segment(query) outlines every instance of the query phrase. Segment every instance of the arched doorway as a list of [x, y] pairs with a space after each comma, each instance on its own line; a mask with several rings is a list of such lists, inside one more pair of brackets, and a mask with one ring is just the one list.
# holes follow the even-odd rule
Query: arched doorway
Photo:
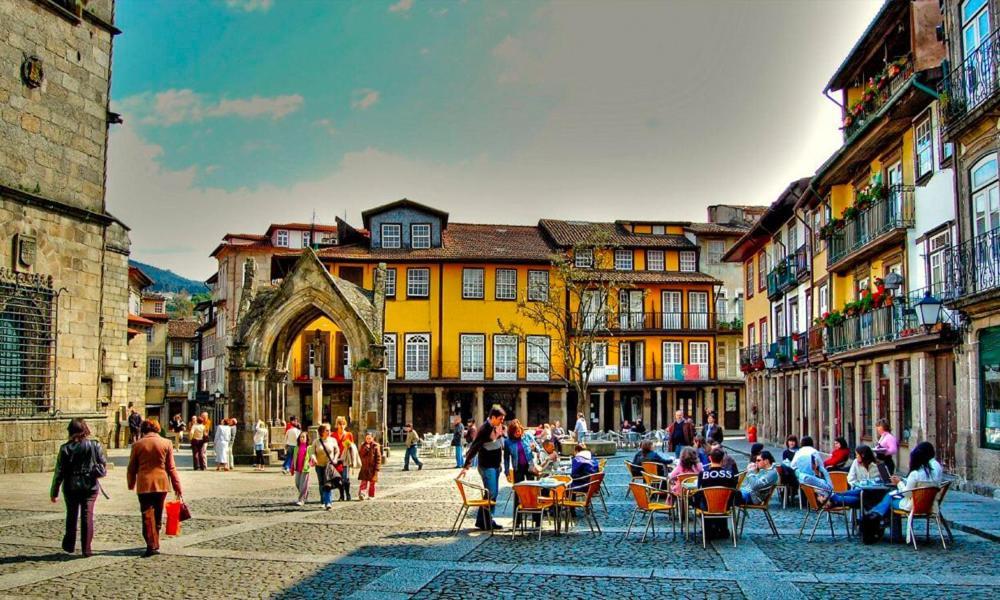
[[[234, 412], [242, 421], [236, 445], [237, 453], [252, 454], [248, 424], [260, 419], [270, 424], [278, 423], [288, 416], [285, 409], [293, 344], [312, 323], [324, 318], [337, 325], [353, 363], [348, 420], [357, 440], [361, 431], [372, 430], [383, 443], [386, 439], [385, 418], [386, 371], [384, 364], [383, 334], [385, 265], [381, 263], [374, 272], [372, 291], [331, 275], [311, 249], [307, 249], [277, 287], [255, 290], [253, 264], [248, 262], [234, 340], [230, 347], [229, 384]], [[323, 370], [313, 372], [310, 414], [315, 427], [321, 418], [331, 416], [323, 407]]]

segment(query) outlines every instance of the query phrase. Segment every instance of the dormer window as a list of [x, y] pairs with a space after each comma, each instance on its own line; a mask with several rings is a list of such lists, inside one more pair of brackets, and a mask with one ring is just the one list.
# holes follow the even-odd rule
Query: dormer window
[[666, 233], [665, 226], [663, 225], [653, 225], [652, 228], [652, 234], [657, 235], [663, 235]]
[[414, 249], [427, 249], [431, 247], [431, 224], [413, 224], [411, 227], [411, 247]]
[[302, 233], [302, 248], [306, 248], [311, 246], [311, 232], [307, 231]]
[[164, 310], [165, 306], [163, 301], [157, 301], [154, 305], [154, 313], [158, 314], [162, 314], [166, 311]]
[[397, 223], [387, 223], [382, 225], [381, 230], [381, 247], [387, 249], [397, 249], [401, 248], [401, 225]]
[[281, 229], [276, 231], [276, 247], [288, 247], [289, 243], [289, 231]]
[[615, 249], [614, 260], [615, 270], [624, 271], [629, 271], [633, 270], [633, 252], [629, 249]]
[[577, 249], [574, 254], [574, 266], [578, 268], [593, 268], [594, 262], [593, 249], [588, 248], [584, 249]]

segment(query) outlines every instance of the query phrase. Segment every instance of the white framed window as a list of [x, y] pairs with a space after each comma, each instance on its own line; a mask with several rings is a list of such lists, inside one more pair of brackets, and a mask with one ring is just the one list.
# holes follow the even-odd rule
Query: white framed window
[[276, 233], [276, 241], [275, 243], [277, 247], [289, 247], [289, 234], [288, 230], [280, 229]]
[[311, 243], [311, 232], [307, 231], [302, 232], [302, 248], [310, 247]]
[[663, 374], [665, 380], [678, 380], [683, 379], [683, 370], [682, 343], [677, 341], [663, 341], [662, 346]]
[[381, 247], [385, 249], [397, 249], [401, 248], [401, 225], [397, 223], [384, 223], [381, 227]]
[[481, 334], [462, 334], [460, 337], [460, 354], [461, 358], [460, 375], [460, 380], [481, 380], [484, 378], [485, 366], [485, 335]]
[[527, 381], [545, 381], [549, 380], [550, 370], [550, 338], [547, 336], [532, 336], [530, 335], [526, 337], [526, 357], [527, 361], [526, 372]]
[[974, 165], [971, 171], [972, 200], [974, 215], [974, 236], [980, 236], [1000, 226], [1000, 186], [998, 186], [998, 171], [997, 156], [993, 154], [984, 158]]
[[[590, 344], [585, 344], [581, 346], [581, 360], [590, 362], [590, 366], [589, 381], [599, 382], [606, 381], [607, 371], [607, 365], [608, 347], [606, 342], [597, 342]], [[582, 366], [586, 369], [586, 362]]]
[[648, 250], [646, 254], [646, 267], [648, 271], [664, 271], [665, 269], [664, 251], [660, 250]]
[[915, 171], [917, 180], [933, 171], [933, 145], [932, 124], [930, 116], [928, 115], [915, 126], [914, 138], [915, 142]]
[[154, 335], [154, 330], [152, 326], [148, 326], [147, 328], [146, 326], [146, 332], [147, 342], [152, 344]]
[[545, 301], [549, 299], [549, 272], [541, 270], [528, 270], [528, 284], [527, 297], [529, 301]]
[[411, 247], [414, 249], [427, 249], [431, 247], [431, 224], [411, 224]]
[[689, 327], [692, 329], [708, 329], [708, 313], [709, 301], [707, 292], [699, 292], [691, 291], [688, 298], [689, 310]]
[[681, 251], [679, 254], [680, 272], [692, 272], [696, 271], [697, 262], [696, 259], [696, 253], [693, 251]]
[[824, 283], [819, 287], [818, 298], [818, 305], [819, 313], [821, 317], [829, 311], [829, 283]]
[[162, 301], [156, 301], [154, 304], [154, 313], [159, 314], [163, 314], [165, 311], [165, 303]]
[[405, 379], [428, 379], [430, 372], [430, 334], [406, 334], [405, 339]]
[[388, 372], [387, 379], [396, 379], [397, 363], [397, 334], [393, 333], [385, 333], [383, 336], [383, 344], [385, 348], [385, 365]]
[[493, 367], [493, 379], [500, 381], [512, 381], [517, 379], [518, 345], [518, 340], [517, 336], [509, 335], [494, 335], [493, 340], [494, 344], [493, 353], [494, 366]]
[[634, 264], [634, 260], [633, 251], [630, 249], [615, 249], [614, 256], [614, 264], [615, 270], [625, 271], [629, 271], [633, 270]]
[[725, 240], [708, 240], [708, 257], [709, 261], [714, 263], [721, 262], [723, 256], [725, 252]]
[[689, 354], [689, 363], [698, 366], [698, 379], [707, 379], [709, 368], [709, 342], [695, 342], [691, 341], [688, 348]]
[[661, 295], [662, 309], [662, 327], [665, 329], [681, 329], [682, 325], [682, 293], [678, 291], [664, 290]]
[[577, 248], [574, 253], [574, 266], [578, 268], [592, 268], [594, 265], [594, 256], [592, 248]]
[[183, 344], [176, 342], [171, 344], [171, 354], [173, 358], [179, 359], [183, 358]]
[[606, 319], [608, 307], [607, 295], [604, 290], [583, 290], [581, 294], [580, 312], [585, 330], [590, 331], [599, 327], [605, 327], [607, 323]]
[[500, 300], [515, 300], [517, 291], [517, 271], [514, 269], [496, 269], [495, 295], [495, 299]]
[[152, 357], [148, 359], [148, 378], [153, 379], [163, 378], [163, 359], [159, 357]]
[[386, 268], [385, 291], [385, 295], [388, 297], [396, 297], [396, 292], [397, 270], [394, 268]]
[[931, 290], [933, 295], [940, 298], [945, 291], [945, 277], [944, 252], [950, 244], [950, 233], [947, 230], [931, 238], [928, 243], [928, 268], [930, 275]]
[[484, 269], [480, 268], [463, 268], [463, 276], [462, 295], [463, 299], [484, 299]]
[[407, 297], [429, 297], [429, 268], [409, 268], [407, 271]]

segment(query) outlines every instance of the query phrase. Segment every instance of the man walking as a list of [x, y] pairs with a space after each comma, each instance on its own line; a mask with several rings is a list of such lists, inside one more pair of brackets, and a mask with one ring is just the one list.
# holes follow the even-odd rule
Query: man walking
[[577, 420], [574, 429], [574, 433], [577, 443], [583, 443], [588, 432], [586, 422], [584, 418], [584, 413], [580, 412], [579, 411]]
[[404, 466], [403, 471], [409, 471], [409, 465], [411, 458], [417, 466], [418, 470], [422, 470], [423, 464], [418, 457], [418, 447], [420, 439], [418, 434], [415, 432], [411, 423], [406, 423], [405, 428], [407, 435], [405, 440], [406, 448], [404, 458]]
[[667, 430], [667, 439], [670, 451], [674, 452], [678, 460], [684, 447], [689, 446], [693, 443], [695, 433], [693, 424], [684, 418], [684, 414], [682, 410], [675, 411], [675, 421], [671, 423]]
[[130, 444], [134, 444], [140, 437], [140, 427], [143, 420], [141, 416], [131, 403], [129, 403], [129, 414], [127, 420], [130, 433]]
[[452, 418], [453, 430], [453, 437], [451, 443], [455, 448], [456, 468], [462, 468], [464, 464], [463, 457], [463, 446], [465, 429], [462, 423], [460, 415], [454, 415]]
[[[499, 406], [494, 406], [490, 411], [487, 421], [480, 427], [474, 440], [468, 449], [464, 465], [459, 474], [459, 478], [464, 477], [470, 467], [473, 460], [478, 458], [478, 471], [482, 479], [484, 487], [488, 490], [491, 500], [495, 502], [498, 495], [498, 489], [504, 442], [503, 424], [506, 412]], [[482, 508], [477, 512], [476, 527], [481, 530], [496, 529], [502, 528], [492, 518], [492, 510], [490, 514], [490, 522], [486, 521], [486, 511]]]
[[298, 439], [301, 433], [301, 429], [296, 416], [291, 416], [286, 424], [285, 439], [285, 457], [282, 469], [282, 474], [289, 474], [292, 462], [297, 446]]

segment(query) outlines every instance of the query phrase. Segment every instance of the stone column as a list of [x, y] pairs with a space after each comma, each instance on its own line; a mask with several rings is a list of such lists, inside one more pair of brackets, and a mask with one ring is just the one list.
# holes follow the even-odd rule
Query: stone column
[[314, 428], [323, 422], [323, 414], [322, 410], [323, 406], [322, 389], [322, 379], [319, 377], [312, 377], [312, 404], [313, 426]]
[[603, 431], [605, 424], [605, 389], [599, 389], [598, 392], [599, 396], [598, 419], [598, 423], [597, 431]]
[[484, 404], [484, 395], [485, 387], [476, 387], [476, 398], [475, 417], [477, 426], [481, 425], [485, 421]]
[[405, 395], [405, 400], [404, 417], [405, 423], [413, 424], [413, 396], [411, 392], [407, 391]]
[[703, 415], [714, 410], [718, 412], [715, 406], [715, 390], [712, 388], [704, 388], [704, 398]]
[[612, 430], [619, 426], [622, 421], [621, 398], [621, 394], [619, 389], [614, 389], [612, 392], [613, 409], [612, 413], [613, 415]]
[[[913, 412], [913, 425], [911, 446], [920, 441], [926, 440], [938, 447], [937, 432], [928, 424], [937, 422], [936, 387], [936, 365], [931, 356], [926, 353], [916, 353], [909, 358], [911, 379], [911, 399], [914, 405]], [[955, 367], [959, 367], [961, 363], [957, 362]]]
[[647, 430], [655, 429], [656, 427], [652, 423], [652, 417], [651, 394], [650, 390], [648, 388], [643, 390], [642, 403], [642, 420]]
[[528, 388], [523, 387], [519, 389], [519, 396], [518, 417], [523, 426], [528, 427]]
[[[818, 407], [819, 388], [818, 373], [816, 369], [806, 369], [805, 374], [808, 380], [806, 406], [809, 423], [812, 423], [811, 427], [815, 430], [818, 437], [822, 440], [824, 439], [823, 427], [821, 423], [820, 414]], [[824, 443], [824, 447], [830, 447], [831, 443]], [[825, 439], [824, 442], [829, 442]]]
[[859, 444], [863, 434], [862, 413], [862, 409], [861, 405], [863, 400], [861, 392], [862, 388], [862, 369], [867, 368], [861, 365], [855, 365], [853, 372], [853, 381], [851, 382], [852, 394], [852, 410], [854, 415], [855, 431], [855, 437], [854, 444]]
[[568, 412], [568, 388], [563, 388], [559, 391], [560, 415], [561, 423], [564, 429], [571, 429]]
[[[897, 364], [896, 360], [891, 359], [888, 361], [889, 373], [889, 411], [888, 418], [894, 434], [901, 443], [902, 439], [902, 428], [900, 427], [902, 416], [902, 408], [900, 405], [900, 396], [896, 374]], [[902, 453], [899, 453], [896, 463], [901, 463]], [[878, 375], [878, 365], [876, 365], [876, 380]], [[879, 388], [875, 382], [876, 390]]]
[[444, 388], [439, 386], [434, 388], [435, 400], [435, 429], [436, 433], [442, 433], [446, 432], [448, 428], [447, 425], [448, 412], [444, 397]]
[[800, 371], [789, 375], [792, 389], [792, 413], [791, 417], [792, 427], [792, 433], [796, 433], [799, 437], [806, 434], [804, 430], [804, 421], [802, 413], [802, 389], [801, 384], [802, 376]]
[[655, 396], [656, 408], [655, 412], [656, 416], [656, 421], [654, 429], [658, 429], [663, 427], [662, 410], [662, 394], [663, 388], [661, 387], [654, 388], [655, 392]]
[[835, 403], [836, 391], [834, 377], [834, 369], [826, 369], [827, 393], [826, 397], [821, 400], [827, 403], [829, 419], [827, 426], [829, 439], [832, 440], [836, 437], [836, 401]]

